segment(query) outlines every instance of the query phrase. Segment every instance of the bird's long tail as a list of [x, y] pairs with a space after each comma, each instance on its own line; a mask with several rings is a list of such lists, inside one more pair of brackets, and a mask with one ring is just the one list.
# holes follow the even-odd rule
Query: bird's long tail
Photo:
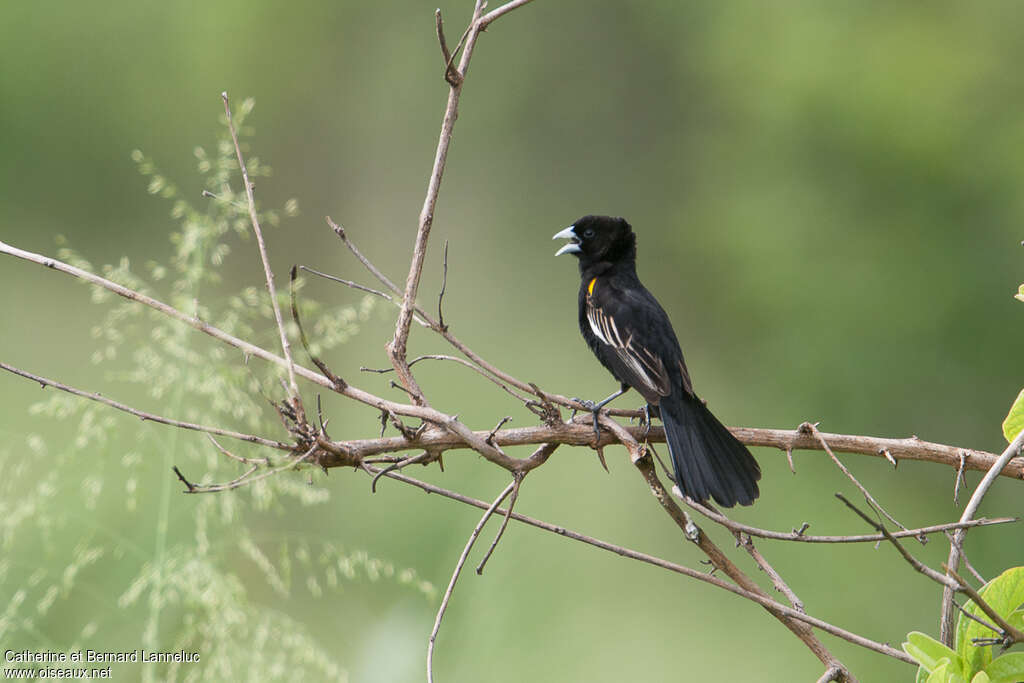
[[701, 400], [692, 396], [670, 396], [662, 400], [659, 408], [666, 432], [666, 438], [674, 468], [677, 485], [684, 494], [702, 503], [710, 497], [723, 507], [751, 504], [759, 495], [757, 482], [761, 476], [760, 468], [751, 454], [711, 412]]

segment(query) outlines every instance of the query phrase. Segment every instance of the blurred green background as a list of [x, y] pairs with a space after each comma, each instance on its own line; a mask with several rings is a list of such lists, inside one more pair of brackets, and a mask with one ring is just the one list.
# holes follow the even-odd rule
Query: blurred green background
[[[1017, 2], [539, 2], [507, 15], [481, 38], [469, 72], [434, 227], [420, 301], [432, 307], [440, 282], [440, 246], [450, 240], [446, 320], [461, 339], [504, 370], [562, 394], [601, 398], [614, 387], [577, 335], [575, 262], [554, 258], [550, 236], [586, 212], [624, 215], [638, 231], [640, 275], [670, 313], [699, 391], [726, 423], [784, 428], [819, 419], [824, 431], [924, 439], [999, 452], [1005, 445], [998, 425], [1023, 383], [1024, 308], [1011, 297], [1024, 276], [1024, 123], [1020, 65], [1024, 60], [1024, 14]], [[329, 213], [392, 278], [403, 281], [446, 97], [431, 4], [416, 2], [41, 2], [0, 4], [0, 240], [51, 255], [59, 234], [94, 264], [167, 259], [170, 205], [150, 196], [129, 155], [139, 147], [197, 203], [201, 186], [192, 150], [220, 134], [221, 91], [256, 99], [251, 150], [275, 170], [256, 187], [267, 207], [297, 196], [302, 212], [267, 235], [278, 279], [296, 262], [374, 285], [322, 221]], [[440, 634], [435, 670], [441, 681], [815, 680], [822, 666], [761, 608], [699, 583], [514, 524], [482, 576], [464, 573]], [[168, 466], [185, 440], [209, 451], [202, 437], [151, 425], [151, 442], [123, 443], [138, 422], [119, 414], [108, 446], [77, 452], [45, 510], [18, 508], [23, 495], [55, 467], [54, 454], [72, 449], [80, 424], [28, 415], [39, 388], [7, 373], [0, 376], [0, 434], [5, 515], [49, 520], [44, 525], [9, 525], [0, 571], [0, 649], [137, 648], [153, 605], [120, 601], [160, 542], [175, 548], [199, 542], [192, 514], [200, 499], [179, 495]], [[236, 522], [270, 547], [285, 538], [327, 542], [411, 569], [441, 592], [479, 512], [387, 481], [372, 496], [365, 476], [339, 470], [286, 475], [330, 499], [311, 507], [283, 497], [264, 511], [245, 492], [222, 494], [243, 506]], [[419, 681], [438, 598], [362, 573], [322, 596], [294, 576], [286, 594], [270, 589], [251, 557], [230, 549], [219, 560], [256, 607], [289, 616], [352, 681]], [[762, 544], [762, 548], [816, 616], [895, 645], [913, 628], [937, 634], [939, 590], [884, 547]], [[90, 359], [97, 345], [89, 331], [106, 313], [70, 278], [6, 257], [0, 261], [0, 360], [159, 412], [171, 410]], [[698, 568], [700, 558], [662, 513], [619, 448], [609, 452], [609, 476], [588, 450], [563, 448], [526, 482], [517, 509], [527, 514]], [[812, 533], [864, 533], [864, 526], [831, 497], [856, 491], [820, 453], [797, 453], [795, 477], [778, 451], [760, 450], [763, 498], [736, 518], [785, 531], [809, 520]], [[910, 527], [955, 520], [954, 472], [944, 467], [847, 455], [842, 458], [893, 514]], [[516, 427], [536, 420], [495, 388], [462, 368], [420, 364], [417, 375], [436, 406], [483, 430], [510, 414]], [[399, 398], [384, 376], [359, 374], [359, 366], [384, 367], [394, 314], [381, 303], [356, 337], [327, 357], [336, 372], [371, 391]], [[452, 453], [445, 468], [412, 473], [477, 497], [492, 499], [506, 480], [474, 455]], [[1024, 560], [1019, 528], [974, 530], [966, 546], [973, 564], [988, 577]], [[911, 680], [912, 668], [823, 635], [862, 681]], [[236, 244], [205, 304], [262, 280], [252, 240]], [[374, 412], [326, 398], [334, 438], [376, 434]], [[83, 542], [104, 552], [44, 606], [39, 604]], [[984, 502], [983, 515], [1020, 514], [1021, 484], [1001, 479]], [[305, 291], [326, 303], [359, 305], [358, 293], [316, 281]], [[161, 612], [159, 645], [171, 649], [189, 609]], [[471, 9], [470, 2], [444, 2], [449, 40], [455, 42]], [[438, 339], [414, 329], [412, 354], [444, 350]], [[936, 567], [947, 552], [937, 538], [913, 552]], [[127, 514], [121, 498], [130, 478], [140, 500]], [[140, 676], [139, 668], [115, 665], [115, 679]], [[266, 434], [284, 436], [268, 417]], [[268, 668], [255, 678], [287, 677]]]

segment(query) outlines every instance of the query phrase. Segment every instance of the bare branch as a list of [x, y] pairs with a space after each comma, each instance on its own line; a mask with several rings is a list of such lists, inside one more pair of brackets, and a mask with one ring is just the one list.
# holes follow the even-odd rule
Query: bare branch
[[[500, 430], [494, 436], [493, 443], [502, 447], [548, 443], [594, 447], [594, 435], [590, 420], [580, 422], [559, 423], [552, 426], [533, 426]], [[400, 437], [336, 442], [348, 452], [366, 457], [376, 456], [384, 453], [423, 448], [429, 446], [444, 450], [470, 447], [459, 436], [444, 432], [433, 431], [422, 435], [416, 443], [410, 443]], [[900, 446], [904, 458], [938, 462], [955, 468], [960, 462], [956, 455], [960, 448], [919, 441], [920, 449], [914, 450], [912, 442]], [[797, 431], [754, 428], [733, 428], [733, 432], [747, 445], [773, 445], [784, 451], [784, 444], [794, 437], [802, 437]], [[877, 457], [884, 457], [874, 445], [880, 441], [903, 441], [865, 436], [830, 434], [821, 434], [836, 451], [833, 441], [842, 442], [842, 451]], [[1024, 459], [1014, 461], [1003, 468], [1002, 475], [1019, 480], [1024, 469]], [[969, 468], [980, 462], [992, 463], [997, 456], [979, 451], [972, 451], [973, 455], [967, 466]], [[664, 428], [656, 426], [650, 429], [646, 440], [655, 443], [665, 443]], [[597, 445], [607, 446], [620, 442], [612, 433], [603, 429]], [[635, 440], [643, 440], [645, 428], [638, 426], [623, 426]], [[808, 442], [799, 442], [799, 447], [814, 450], [822, 450], [821, 442], [804, 435]], [[323, 463], [328, 467], [351, 465], [347, 459], [337, 462], [328, 459]], [[476, 435], [483, 440], [489, 435], [489, 431], [476, 431]], [[949, 449], [948, 458], [940, 453], [939, 448]]]
[[286, 451], [294, 450], [291, 445], [257, 436], [223, 429], [180, 421], [141, 411], [119, 402], [102, 396], [97, 393], [87, 392], [56, 381], [20, 369], [0, 361], [0, 368], [7, 371], [38, 383], [43, 387], [50, 386], [62, 391], [106, 405], [135, 416], [143, 420], [189, 430], [224, 436], [255, 444]]
[[[358, 248], [348, 237], [343, 227], [337, 224], [328, 216], [326, 220], [328, 224], [352, 253], [376, 278], [396, 295], [402, 297], [402, 291], [385, 275], [371, 262], [364, 256]], [[399, 301], [395, 304], [401, 306]], [[394, 301], [389, 298], [388, 301]]]
[[[687, 504], [709, 519], [718, 523], [735, 532], [740, 532], [756, 537], [782, 541], [812, 543], [848, 543], [875, 542], [886, 540], [886, 536], [882, 534], [816, 536], [804, 534], [806, 527], [790, 532], [778, 532], [745, 525], [729, 518], [719, 511], [710, 509], [699, 503], [687, 498]], [[1001, 524], [1017, 522], [1021, 518], [1011, 517], [992, 518], [983, 518], [964, 523], [956, 522], [899, 531], [891, 534], [894, 538], [914, 537], [948, 531], [952, 529]]]
[[839, 493], [834, 495], [867, 523], [885, 536], [886, 540], [890, 541], [902, 556], [915, 570], [942, 585], [952, 587], [955, 591], [959, 586], [951, 579], [925, 565], [910, 554], [903, 546], [881, 523], [877, 522], [851, 503], [847, 498]]
[[[506, 455], [498, 447], [490, 445], [454, 417], [428, 407], [403, 404], [387, 400], [347, 384], [340, 386], [328, 377], [296, 364], [294, 368], [296, 374], [338, 393], [370, 406], [430, 422], [456, 435], [470, 447], [481, 453], [484, 457], [510, 471], [518, 467], [517, 460]], [[228, 334], [198, 318], [184, 313], [164, 303], [106, 279], [60, 261], [11, 247], [0, 241], [0, 253], [5, 253], [58, 270], [109, 290], [128, 299], [142, 303], [161, 312], [244, 352], [284, 367], [290, 367], [288, 361], [262, 348]], [[332, 462], [352, 466], [357, 463], [340, 455], [342, 447], [338, 446], [331, 451], [337, 456]]]
[[220, 444], [211, 434], [207, 434], [207, 437], [220, 452], [227, 457], [235, 460], [244, 464], [253, 465], [262, 465], [269, 466], [270, 462], [269, 458], [250, 458], [236, 455], [231, 452]]
[[434, 648], [436, 639], [441, 623], [462, 568], [472, 547], [487, 521], [505, 498], [513, 491], [517, 484], [516, 480], [508, 484], [501, 494], [496, 498], [481, 518], [472, 532], [458, 560], [447, 589], [444, 595], [436, 617], [433, 629], [429, 638], [427, 658], [427, 678], [429, 683], [433, 682], [433, 673], [432, 669]]
[[258, 476], [252, 476], [258, 469], [260, 465], [254, 465], [248, 470], [237, 478], [225, 483], [208, 485], [202, 484], [193, 484], [186, 480], [177, 467], [173, 467], [175, 472], [188, 488], [184, 493], [212, 493], [224, 491], [250, 485], [254, 483], [268, 478], [290, 469], [294, 469], [307, 460], [314, 454], [318, 445], [314, 443], [303, 455], [279, 467], [269, 469]]
[[[857, 645], [909, 664], [917, 664], [914, 660], [903, 652], [883, 643], [876, 642], [799, 611], [762, 595], [747, 591], [717, 577], [644, 553], [620, 546], [582, 534], [573, 530], [513, 512], [509, 518], [533, 527], [607, 551], [623, 557], [635, 560], [709, 584], [750, 600], [766, 607], [770, 607], [788, 616]], [[490, 504], [393, 471], [388, 477], [420, 489], [429, 494], [434, 494], [484, 510], [488, 509]], [[363, 466], [369, 475], [374, 475], [378, 471], [371, 467]], [[497, 508], [495, 514], [506, 514], [502, 509]]]
[[407, 458], [399, 462], [392, 464], [376, 473], [371, 482], [371, 492], [376, 494], [376, 488], [378, 480], [383, 476], [389, 474], [390, 472], [399, 470], [409, 465], [423, 461], [430, 456], [430, 451], [424, 451], [423, 453]]
[[[742, 442], [749, 446], [763, 446], [776, 448], [784, 451], [787, 447], [802, 450], [822, 450], [822, 439], [837, 453], [852, 453], [890, 459], [927, 461], [943, 464], [955, 469], [959, 467], [961, 451], [967, 451], [970, 456], [965, 466], [965, 470], [988, 471], [993, 465], [999, 456], [988, 452], [924, 441], [916, 437], [897, 439], [820, 432], [816, 435], [790, 430], [779, 430], [741, 427], [734, 427], [729, 429]], [[1024, 478], [1024, 458], [1005, 462], [999, 471], [1001, 475], [1020, 480]]]
[[256, 239], [265, 275], [266, 284], [279, 333], [282, 350], [287, 366], [291, 398], [300, 423], [305, 423], [305, 417], [300, 394], [295, 376], [295, 367], [280, 308], [276, 295], [273, 272], [270, 266], [265, 243], [259, 223], [254, 196], [253, 185], [249, 179], [247, 169], [234, 125], [227, 92], [223, 91], [221, 95], [224, 105], [229, 131], [234, 145], [244, 184], [250, 219]]
[[[472, 370], [497, 386], [524, 404], [529, 402], [529, 399], [519, 394], [501, 381], [501, 380], [485, 372], [475, 365], [461, 358], [443, 354], [426, 354], [417, 357], [409, 362], [410, 367], [424, 360], [434, 360], [454, 362], [464, 366]], [[380, 368], [382, 369], [361, 367], [361, 371], [381, 374], [394, 372], [394, 368]]]
[[906, 530], [906, 527], [899, 522], [891, 515], [881, 505], [844, 465], [833, 452], [818, 430], [816, 425], [808, 422], [804, 422], [799, 426], [798, 431], [804, 431], [812, 433], [836, 465], [853, 483], [857, 487], [868, 502], [889, 520], [901, 529]]
[[954, 506], [958, 506], [959, 493], [961, 486], [966, 484], [966, 480], [964, 474], [964, 469], [968, 456], [966, 452], [960, 453], [960, 464], [957, 471], [954, 483], [954, 487], [953, 498]]
[[[599, 415], [600, 422], [616, 434], [621, 442], [628, 448], [632, 462], [647, 483], [656, 500], [689, 540], [701, 549], [716, 568], [724, 573], [744, 590], [767, 598], [767, 594], [751, 579], [737, 567], [723, 553], [671, 498], [658, 478], [652, 460], [641, 446], [623, 426], [606, 416]], [[815, 635], [806, 624], [773, 607], [765, 608], [795, 634], [825, 666], [839, 666], [848, 680], [853, 681], [854, 677]]]
[[1000, 628], [972, 614], [959, 604], [954, 601], [954, 604], [957, 610], [967, 618], [978, 623], [994, 632], [998, 633]]
[[322, 360], [312, 353], [301, 320], [298, 308], [296, 291], [297, 267], [293, 266], [290, 271], [290, 276], [289, 285], [291, 309], [292, 317], [298, 329], [300, 341], [310, 360], [332, 383], [333, 387], [340, 388], [345, 387], [346, 383], [342, 378], [336, 376]]
[[[965, 522], [973, 518], [985, 496], [997, 477], [1014, 458], [1019, 455], [1024, 447], [1024, 430], [1007, 446], [1001, 455], [992, 463], [974, 491], [963, 512], [960, 521]], [[946, 587], [943, 591], [942, 609], [940, 620], [940, 639], [945, 644], [952, 645], [955, 633], [953, 614], [953, 591]], [[954, 572], [958, 570], [961, 556], [962, 546], [966, 532], [964, 528], [954, 532], [946, 565]], [[977, 459], [971, 453], [971, 461]]]
[[299, 264], [298, 268], [305, 271], [326, 279], [343, 284], [347, 286], [379, 297], [393, 303], [392, 297], [388, 294], [352, 281], [328, 274], [310, 267]]
[[485, 4], [482, 0], [477, 0], [456, 71], [458, 78], [449, 78], [449, 96], [444, 114], [433, 166], [420, 215], [412, 256], [394, 336], [387, 348], [389, 356], [403, 385], [411, 391], [418, 406], [426, 403], [421, 391], [406, 362], [406, 346], [415, 306], [415, 302], [426, 253], [426, 247], [433, 223], [435, 210], [458, 109], [461, 92], [478, 37], [487, 26], [501, 16], [527, 3], [530, 0], [513, 0], [483, 16]]
[[959, 585], [955, 590], [965, 593], [999, 628], [997, 631], [1000, 635], [1004, 648], [1016, 643], [1024, 642], [1024, 633], [1007, 622], [1005, 618], [983, 599], [977, 591], [972, 587], [952, 568], [943, 563], [943, 569], [950, 574]]
[[443, 267], [442, 282], [438, 297], [438, 323], [442, 330], [447, 330], [448, 326], [444, 322], [442, 303], [447, 284], [448, 264], [448, 240], [445, 240], [443, 250]]
[[[451, 85], [456, 85], [460, 76], [452, 67], [452, 63], [454, 56], [449, 50], [444, 32], [442, 15], [439, 7], [435, 12], [436, 31], [445, 67], [445, 79]], [[457, 46], [456, 53], [459, 50]]]
[[477, 22], [480, 26], [480, 30], [484, 30], [490, 24], [507, 13], [531, 2], [533, 0], [512, 0], [504, 4], [484, 16]]
[[524, 475], [518, 472], [513, 474], [513, 487], [508, 507], [500, 527], [486, 553], [476, 568], [476, 574], [481, 575], [486, 564], [490, 558], [503, 535], [506, 529], [519, 494], [520, 488]]
[[793, 607], [801, 612], [805, 612], [805, 607], [803, 603], [782, 577], [755, 546], [750, 535], [735, 533], [736, 538], [756, 563], [766, 574], [770, 579], [775, 589], [785, 595]]

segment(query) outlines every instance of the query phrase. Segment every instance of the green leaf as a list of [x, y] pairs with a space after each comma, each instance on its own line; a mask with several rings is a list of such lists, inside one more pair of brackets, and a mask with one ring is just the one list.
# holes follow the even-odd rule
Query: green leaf
[[971, 683], [991, 683], [990, 677], [983, 671], [979, 672], [972, 678]]
[[958, 674], [949, 659], [943, 658], [929, 676], [926, 683], [964, 683], [964, 679]]
[[1012, 442], [1024, 427], [1024, 389], [1022, 389], [1015, 400], [1002, 424], [1003, 434], [1008, 442]]
[[1006, 654], [995, 659], [987, 666], [985, 670], [991, 683], [1017, 683], [1024, 680], [1024, 653], [1017, 652], [1015, 653]]
[[[1016, 567], [1007, 570], [987, 584], [980, 592], [982, 598], [991, 605], [996, 612], [1005, 617], [1018, 618], [1015, 612], [1024, 602], [1024, 567]], [[956, 649], [962, 658], [965, 665], [962, 671], [969, 676], [986, 669], [993, 660], [991, 646], [977, 647], [971, 640], [978, 638], [991, 638], [999, 636], [993, 630], [961, 615], [957, 626]], [[972, 601], [964, 608], [973, 615], [988, 619]]]
[[1024, 630], [1024, 605], [1010, 614], [1007, 618], [1007, 622], [1012, 626], [1020, 630]]
[[916, 631], [911, 631], [907, 636], [908, 642], [903, 643], [902, 647], [905, 652], [916, 660], [929, 672], [935, 671], [943, 661], [950, 662], [956, 670], [963, 670], [963, 661], [960, 656], [950, 648], [926, 634]]
[[1008, 617], [1024, 604], [1024, 567], [1015, 567], [1007, 570], [990, 582], [982, 592], [982, 596], [1003, 618]]

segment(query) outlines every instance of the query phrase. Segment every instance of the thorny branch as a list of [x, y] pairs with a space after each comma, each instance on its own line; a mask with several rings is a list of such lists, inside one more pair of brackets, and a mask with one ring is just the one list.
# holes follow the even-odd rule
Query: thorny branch
[[837, 466], [852, 482], [861, 492], [870, 504], [894, 524], [903, 530], [907, 528], [899, 522], [882, 507], [881, 505], [844, 465], [833, 452], [826, 441], [818, 430], [816, 424], [805, 422], [799, 426], [800, 431], [805, 431], [811, 433], [821, 444], [823, 448]]
[[306, 422], [300, 394], [296, 380], [294, 364], [291, 354], [290, 346], [276, 294], [274, 279], [256, 209], [253, 186], [249, 179], [248, 173], [235, 128], [230, 107], [227, 91], [221, 93], [229, 130], [234, 146], [244, 185], [250, 219], [258, 246], [266, 283], [279, 334], [283, 355], [287, 362], [287, 366], [292, 405], [298, 417], [300, 426]]
[[[325, 466], [358, 466], [364, 458], [413, 448], [432, 449], [436, 452], [451, 448], [476, 448], [478, 444], [486, 444], [490, 432], [470, 432], [472, 438], [464, 439], [458, 428], [444, 421], [445, 417], [432, 409], [390, 402], [351, 386], [340, 387], [328, 377], [296, 365], [296, 374], [322, 386], [379, 409], [390, 409], [396, 413], [435, 421], [448, 429], [423, 432], [415, 443], [404, 436], [381, 439], [332, 442], [320, 438], [317, 443], [323, 452], [317, 454]], [[784, 451], [795, 448], [821, 448], [823, 440], [837, 450], [883, 457], [883, 449], [903, 459], [918, 459], [942, 462], [954, 468], [960, 465], [959, 454], [963, 449], [920, 441], [916, 438], [895, 440], [822, 433], [810, 441], [798, 430], [775, 430], [740, 428], [733, 431], [745, 442], [752, 445], [769, 445]], [[143, 303], [245, 352], [285, 367], [286, 361], [263, 349], [229, 335], [207, 323], [139, 293], [67, 264], [0, 243], [0, 251], [53, 268], [106, 288], [126, 298]], [[594, 443], [590, 424], [563, 423], [556, 425], [500, 430], [492, 435], [491, 443], [502, 446], [538, 443], [585, 445]], [[694, 572], [704, 580], [743, 596], [787, 616], [831, 633], [841, 632], [850, 641], [903, 661], [910, 661], [904, 654], [811, 617], [801, 620], [802, 613], [755, 593]], [[523, 460], [512, 458], [500, 464], [513, 471], [528, 471], [542, 464], [549, 454], [543, 451]], [[641, 428], [619, 425], [613, 434], [602, 432], [600, 444], [620, 442], [624, 432], [634, 441], [643, 436]], [[977, 468], [997, 460], [995, 455], [973, 451], [967, 468]], [[1021, 478], [1021, 461], [1008, 461], [998, 471], [1005, 476]], [[569, 400], [554, 394], [541, 393], [545, 400], [572, 405]], [[664, 441], [664, 432], [656, 427], [647, 436], [650, 441]], [[532, 394], [540, 393], [536, 386], [526, 385]], [[661, 563], [644, 559], [665, 568], [671, 568]], [[18, 372], [32, 379], [37, 377]]]
[[[588, 536], [567, 528], [514, 512], [510, 514], [498, 507], [493, 514], [506, 514], [512, 519], [530, 526], [613, 553], [619, 556], [635, 560], [709, 584], [773, 609], [854, 644], [907, 663], [915, 663], [908, 655], [885, 644], [868, 639], [761, 595], [747, 591], [715, 576], [644, 553]], [[384, 476], [420, 489], [429, 494], [435, 494], [483, 510], [489, 509], [489, 503], [415, 479], [392, 471]], [[380, 472], [365, 464], [363, 469], [375, 477]]]
[[[410, 267], [402, 297], [402, 305], [396, 324], [394, 337], [387, 347], [389, 356], [402, 384], [410, 391], [416, 405], [426, 405], [426, 400], [406, 361], [406, 346], [415, 306], [415, 302], [426, 255], [426, 247], [433, 223], [436, 206], [458, 109], [463, 84], [479, 36], [491, 23], [506, 13], [526, 4], [530, 0], [513, 0], [485, 15], [484, 11], [486, 4], [483, 0], [476, 0], [472, 16], [458, 65], [455, 69], [456, 78], [447, 70], [449, 93], [432, 170], [419, 220]], [[439, 27], [439, 36], [444, 36]], [[443, 52], [448, 50], [443, 44]]]
[[[404, 288], [400, 288], [362, 254], [343, 229], [328, 218], [329, 226], [386, 291], [304, 268], [312, 272], [389, 301], [399, 309], [394, 334], [387, 347], [388, 357], [411, 404], [388, 400], [343, 381], [321, 359], [310, 356], [319, 373], [294, 362], [276, 295], [273, 276], [258, 220], [253, 190], [234, 126], [226, 93], [222, 94], [284, 357], [226, 333], [202, 320], [145, 295], [68, 264], [0, 242], [0, 253], [44, 265], [157, 310], [251, 356], [258, 357], [287, 370], [289, 402], [286, 412], [294, 423], [291, 443], [164, 418], [0, 363], [1, 369], [154, 422], [205, 432], [221, 454], [251, 467], [240, 476], [223, 484], [195, 484], [174, 468], [187, 493], [219, 491], [240, 487], [304, 464], [362, 469], [372, 477], [372, 488], [384, 476], [486, 511], [471, 535], [456, 566], [431, 633], [428, 648], [428, 680], [432, 680], [432, 657], [438, 630], [464, 562], [489, 517], [502, 513], [504, 520], [476, 572], [480, 574], [511, 519], [714, 585], [761, 605], [792, 631], [827, 666], [821, 681], [856, 679], [814, 635], [813, 627], [901, 661], [914, 663], [906, 654], [805, 614], [799, 598], [754, 546], [751, 537], [810, 543], [843, 543], [888, 540], [914, 563], [897, 538], [954, 530], [947, 576], [931, 570], [924, 572], [951, 591], [965, 592], [983, 608], [981, 600], [956, 572], [963, 535], [968, 527], [1011, 522], [1014, 518], [973, 519], [982, 498], [997, 476], [1024, 479], [1024, 459], [1020, 458], [1021, 436], [1000, 456], [916, 439], [891, 439], [823, 433], [807, 422], [796, 430], [733, 428], [733, 433], [747, 445], [773, 447], [786, 454], [792, 468], [793, 449], [820, 450], [828, 454], [878, 511], [882, 507], [838, 460], [836, 451], [884, 457], [895, 466], [901, 458], [943, 463], [957, 470], [957, 490], [966, 469], [986, 472], [959, 522], [890, 533], [878, 523], [879, 534], [850, 536], [806, 536], [807, 523], [787, 534], [740, 524], [701, 504], [686, 499], [686, 503], [731, 532], [794, 607], [773, 600], [730, 560], [676, 504], [658, 478], [645, 442], [664, 442], [664, 430], [625, 426], [608, 416], [640, 417], [640, 411], [617, 409], [602, 411], [601, 424], [606, 428], [595, 441], [590, 423], [563, 422], [558, 406], [576, 410], [584, 407], [566, 396], [541, 390], [534, 382], [523, 382], [483, 359], [451, 332], [441, 312], [447, 281], [447, 242], [443, 254], [443, 277], [436, 320], [415, 302], [463, 85], [478, 38], [492, 22], [531, 0], [513, 0], [487, 13], [483, 0], [477, 0], [468, 26], [453, 50], [448, 47], [440, 14], [436, 12], [436, 27], [449, 93]], [[659, 504], [684, 533], [732, 582], [513, 512], [525, 474], [543, 465], [560, 444], [593, 446], [600, 451], [607, 445], [622, 443]], [[456, 417], [432, 408], [410, 367], [427, 358], [455, 362], [473, 369], [541, 418], [542, 425], [511, 429], [471, 430]], [[306, 424], [297, 377], [373, 408], [399, 429], [399, 436], [335, 441], [328, 438], [322, 414], [319, 430]], [[470, 449], [512, 474], [512, 483], [490, 504], [409, 477], [398, 471], [409, 465], [431, 463], [452, 449]], [[412, 320], [434, 331], [465, 358], [436, 354], [407, 360], [408, 336]], [[269, 458], [242, 458], [223, 447], [211, 435], [225, 436], [287, 452], [284, 464], [273, 467]], [[539, 446], [528, 458], [508, 456], [503, 448], [528, 444]], [[1007, 639], [1022, 639], [995, 615], [987, 612]], [[293, 315], [304, 347], [309, 350], [293, 293]], [[420, 419], [420, 429], [407, 428], [400, 418]], [[511, 494], [506, 511], [499, 506]]]
[[964, 593], [988, 616], [994, 621], [998, 628], [991, 629], [1001, 635], [998, 641], [1005, 647], [1024, 641], [1024, 633], [1010, 624], [965, 580], [959, 575], [955, 569], [944, 563], [943, 568], [946, 574], [937, 571], [925, 565], [910, 554], [896, 538], [879, 522], [874, 521], [866, 514], [855, 506], [841, 494], [837, 493], [836, 497], [865, 521], [883, 534], [890, 543], [894, 545], [903, 558], [917, 571], [943, 586], [952, 593]]
[[[745, 590], [767, 598], [767, 594], [729, 559], [673, 500], [658, 478], [652, 459], [647, 452], [621, 425], [608, 417], [600, 416], [601, 423], [616, 434], [629, 451], [631, 460], [648, 485], [652, 494], [671, 519], [676, 523], [686, 538], [699, 547], [715, 568], [726, 574], [732, 581]], [[844, 681], [856, 682], [855, 678], [849, 671], [825, 646], [805, 623], [771, 607], [765, 608], [798, 637], [826, 667], [838, 667], [844, 671]]]

